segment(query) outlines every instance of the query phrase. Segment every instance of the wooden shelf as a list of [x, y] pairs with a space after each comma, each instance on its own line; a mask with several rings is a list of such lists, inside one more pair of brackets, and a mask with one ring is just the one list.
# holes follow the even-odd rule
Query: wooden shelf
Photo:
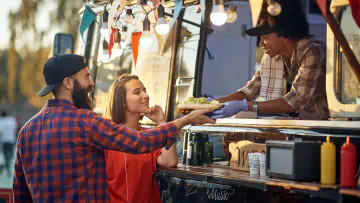
[[331, 199], [337, 200], [340, 199], [340, 195], [338, 191], [340, 185], [322, 185], [319, 183], [313, 182], [301, 182], [267, 177], [263, 177], [258, 175], [254, 176], [249, 174], [249, 172], [241, 171], [232, 169], [228, 166], [224, 166], [213, 164], [206, 167], [198, 166], [187, 166], [179, 163], [177, 168], [161, 168], [159, 171], [159, 175], [169, 176], [174, 177], [208, 182], [228, 185], [237, 186], [243, 186], [251, 188], [258, 189], [265, 191], [277, 190], [281, 188], [286, 191], [293, 192], [299, 191], [302, 193], [308, 194], [312, 196], [325, 197], [332, 197]]
[[341, 189], [340, 188], [339, 193], [343, 195], [356, 196], [360, 198], [360, 190], [358, 189]]
[[206, 167], [196, 166], [187, 166], [180, 163], [177, 168], [160, 169], [160, 172], [178, 173], [179, 172], [190, 175], [195, 175], [207, 177], [212, 177], [215, 179], [227, 179], [235, 181], [254, 183], [264, 184], [269, 186], [273, 186], [282, 187], [287, 190], [295, 188], [296, 189], [318, 191], [322, 189], [332, 189], [336, 190], [340, 187], [337, 185], [322, 185], [318, 183], [304, 182], [300, 182], [294, 181], [267, 177], [256, 175], [254, 176], [249, 174], [249, 172], [231, 169], [230, 167], [226, 166], [217, 165], [213, 164]]

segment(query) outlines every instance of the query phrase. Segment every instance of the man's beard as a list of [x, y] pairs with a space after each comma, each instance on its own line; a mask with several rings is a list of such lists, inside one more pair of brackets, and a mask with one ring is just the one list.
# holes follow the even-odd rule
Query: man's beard
[[87, 109], [92, 110], [93, 108], [92, 101], [89, 95], [89, 93], [93, 91], [94, 89], [94, 87], [93, 86], [89, 86], [86, 88], [81, 88], [81, 86], [77, 79], [74, 82], [74, 89], [72, 94], [72, 98], [76, 107], [80, 109]]

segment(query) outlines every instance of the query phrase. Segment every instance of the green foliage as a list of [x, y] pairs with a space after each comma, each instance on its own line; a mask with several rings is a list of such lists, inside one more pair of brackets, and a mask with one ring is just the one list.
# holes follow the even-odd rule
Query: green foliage
[[[31, 104], [36, 108], [41, 108], [49, 97], [44, 98], [40, 98], [35, 95], [45, 84], [42, 73], [42, 68], [47, 58], [51, 56], [52, 44], [48, 39], [55, 36], [54, 31], [72, 34], [74, 39], [76, 39], [80, 19], [78, 15], [79, 9], [84, 5], [84, 1], [72, 0], [22, 0], [19, 10], [10, 12], [8, 15], [10, 38], [9, 48], [7, 50], [0, 52], [0, 94], [3, 98], [6, 94], [5, 100], [13, 104], [21, 104], [26, 102]], [[57, 6], [54, 13], [49, 11], [48, 16], [50, 20], [50, 25], [48, 29], [44, 30], [38, 30], [36, 23], [38, 22], [39, 15], [49, 3], [53, 3]]]

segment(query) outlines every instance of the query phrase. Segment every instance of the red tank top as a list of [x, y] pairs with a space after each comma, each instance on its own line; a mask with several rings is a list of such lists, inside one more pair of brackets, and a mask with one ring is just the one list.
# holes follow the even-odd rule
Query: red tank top
[[157, 159], [161, 153], [161, 149], [145, 154], [135, 155], [109, 150], [105, 150], [106, 167], [108, 179], [108, 188], [111, 202], [122, 202], [135, 203], [139, 202], [148, 203], [161, 203], [160, 195], [155, 175], [156, 173]]

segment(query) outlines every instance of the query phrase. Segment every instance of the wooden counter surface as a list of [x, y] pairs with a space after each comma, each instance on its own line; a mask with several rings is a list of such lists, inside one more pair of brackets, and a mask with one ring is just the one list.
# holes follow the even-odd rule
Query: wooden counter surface
[[334, 198], [332, 199], [340, 198], [340, 195], [347, 195], [360, 197], [360, 190], [354, 189], [341, 189], [339, 185], [322, 185], [316, 182], [301, 182], [267, 177], [263, 177], [258, 175], [250, 175], [249, 172], [231, 169], [230, 167], [215, 164], [211, 164], [207, 166], [187, 166], [179, 163], [177, 168], [160, 168], [159, 173], [161, 175], [170, 176], [174, 177], [208, 182], [236, 186], [242, 186], [271, 191], [274, 188], [281, 188], [285, 190], [299, 191], [318, 196], [329, 196]]

